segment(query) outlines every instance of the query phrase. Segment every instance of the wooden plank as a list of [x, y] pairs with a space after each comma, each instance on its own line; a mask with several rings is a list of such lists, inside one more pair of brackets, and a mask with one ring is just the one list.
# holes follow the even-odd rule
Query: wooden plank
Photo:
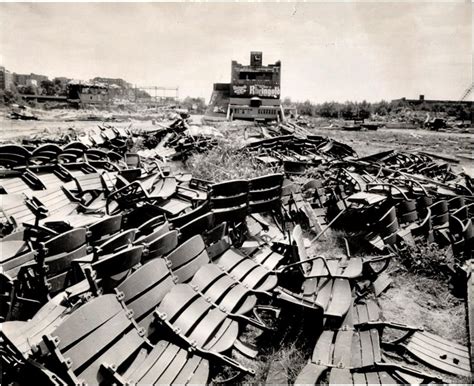
[[467, 347], [452, 341], [450, 341], [439, 336], [431, 333], [427, 331], [421, 332], [415, 332], [412, 338], [419, 339], [422, 341], [434, 346], [458, 355], [467, 355], [469, 351]]
[[384, 385], [388, 385], [399, 384], [390, 374], [384, 371], [380, 372], [378, 374], [380, 380], [380, 384]]
[[337, 334], [335, 344], [334, 343], [333, 364], [339, 367], [350, 367], [351, 363], [351, 348], [353, 331], [351, 330], [346, 331], [340, 330]]
[[334, 331], [324, 330], [319, 337], [317, 341], [314, 349], [312, 355], [311, 361], [315, 363], [328, 364], [332, 364], [331, 355], [332, 357], [332, 343], [335, 333]]
[[368, 331], [360, 331], [359, 334], [361, 347], [362, 361], [362, 366], [370, 366], [374, 364], [374, 356], [371, 337], [370, 335], [370, 331], [366, 330]]
[[375, 364], [381, 362], [382, 358], [381, 350], [380, 345], [380, 339], [379, 334], [377, 329], [372, 329], [371, 328], [370, 333], [372, 344], [374, 360]]
[[330, 373], [329, 380], [329, 384], [334, 385], [348, 385], [353, 383], [352, 377], [349, 369], [336, 368], [332, 368]]
[[328, 367], [323, 365], [319, 365], [314, 363], [308, 363], [302, 370], [298, 375], [296, 379], [294, 384], [299, 386], [302, 385], [315, 385], [319, 384], [319, 381], [323, 373], [326, 371]]
[[348, 310], [351, 305], [352, 299], [350, 284], [347, 279], [342, 279], [338, 278], [334, 280], [334, 284], [332, 290], [331, 301], [328, 308], [326, 309], [325, 314], [326, 315], [338, 317], [342, 317], [346, 314]]
[[379, 321], [381, 317], [381, 311], [379, 307], [375, 301], [371, 299], [369, 300], [368, 300], [366, 305], [367, 307], [369, 319], [369, 321]]
[[363, 373], [354, 372], [353, 374], [352, 372], [353, 380], [353, 384], [358, 385], [365, 385], [367, 384], [365, 374]]
[[186, 363], [181, 370], [173, 382], [173, 384], [177, 385], [188, 384], [194, 385], [199, 384], [207, 384], [209, 376], [209, 364], [208, 360], [203, 359], [197, 355], [188, 354]]
[[87, 385], [96, 385], [103, 381], [103, 377], [98, 373], [103, 364], [112, 364], [120, 366], [144, 345], [144, 339], [139, 335], [137, 330], [133, 326], [127, 330], [125, 335], [123, 336], [110, 347], [82, 372], [78, 374], [78, 378], [83, 379]]
[[51, 334], [60, 338], [58, 348], [62, 350], [66, 349], [78, 339], [86, 335], [111, 318], [123, 309], [114, 295], [104, 295], [92, 300], [78, 309], [73, 313]]
[[[174, 345], [169, 345], [161, 354], [157, 359], [153, 365], [144, 376], [140, 378], [140, 384], [149, 385], [156, 384], [158, 380], [160, 384], [171, 384], [174, 376], [170, 380], [170, 372], [169, 370], [174, 368], [177, 373], [184, 363], [175, 362], [175, 358], [178, 352], [182, 352], [181, 357], [182, 359], [182, 353], [186, 354], [184, 350], [180, 350], [178, 346]], [[168, 381], [166, 382], [163, 380], [167, 377], [164, 377], [165, 373], [167, 373]]]
[[91, 358], [106, 347], [108, 346], [130, 326], [131, 322], [125, 314], [125, 310], [122, 310], [108, 321], [93, 331], [68, 349], [64, 351], [64, 355], [72, 360], [72, 365], [71, 369], [74, 371], [80, 367]]
[[[238, 337], [239, 333], [239, 326], [238, 322], [228, 318], [226, 318], [215, 331], [214, 335], [212, 335], [210, 339], [203, 347], [204, 349], [209, 350], [220, 353], [229, 350], [234, 344]], [[220, 310], [215, 309], [211, 310], [210, 314]], [[214, 317], [213, 315], [210, 316]]]
[[368, 308], [366, 304], [357, 304], [356, 307], [358, 315], [358, 324], [363, 324], [368, 322], [369, 320]]
[[318, 291], [316, 297], [315, 303], [323, 309], [324, 311], [328, 308], [331, 297], [333, 284], [333, 280], [325, 278], [322, 278], [320, 281], [321, 283]]
[[372, 372], [367, 372], [366, 375], [367, 384], [370, 385], [379, 385], [380, 383], [379, 377], [377, 372], [374, 372], [370, 371]]
[[167, 256], [167, 260], [171, 263], [171, 267], [173, 270], [179, 268], [184, 265], [188, 263], [200, 255], [205, 249], [205, 245], [203, 240], [200, 235], [196, 235], [188, 240], [177, 248]]
[[177, 284], [167, 293], [158, 307], [157, 312], [166, 314], [167, 320], [173, 323], [174, 319], [180, 315], [186, 308], [190, 304], [199, 296], [187, 285], [183, 284]]
[[124, 302], [127, 304], [134, 300], [135, 298], [164, 281], [170, 274], [167, 268], [166, 263], [163, 259], [156, 259], [151, 261], [146, 265], [137, 270], [121, 283], [117, 286], [117, 290], [122, 292], [124, 295]]
[[407, 350], [418, 359], [427, 364], [443, 371], [453, 374], [469, 377], [471, 374], [468, 358], [463, 361], [461, 357], [452, 355], [442, 351], [434, 349], [426, 344], [420, 345], [417, 343], [411, 341], [407, 346]]
[[127, 369], [127, 371], [124, 375], [128, 382], [135, 384], [139, 382], [147, 373], [148, 371], [152, 371], [154, 365], [169, 345], [169, 342], [161, 340], [159, 341], [148, 355], [146, 355], [145, 359], [138, 364], [138, 366], [131, 368]]
[[[187, 351], [179, 348], [177, 352], [174, 356], [172, 355], [176, 346], [172, 345], [169, 348], [160, 359], [160, 363], [162, 358], [167, 358], [166, 362], [162, 364], [157, 362], [157, 367], [164, 369], [167, 368], [162, 374], [155, 382], [159, 384], [171, 385], [186, 363], [187, 359]], [[143, 384], [147, 384], [146, 380], [142, 380]], [[167, 367], [164, 366], [168, 363]], [[168, 359], [171, 358], [171, 360]]]

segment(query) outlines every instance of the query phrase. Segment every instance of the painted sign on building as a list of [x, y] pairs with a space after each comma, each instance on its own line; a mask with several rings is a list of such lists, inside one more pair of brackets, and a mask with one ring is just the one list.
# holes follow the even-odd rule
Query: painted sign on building
[[274, 98], [278, 99], [280, 96], [280, 86], [271, 86], [256, 84], [250, 85], [232, 85], [233, 96], [242, 96], [251, 97], [255, 96], [267, 98]]

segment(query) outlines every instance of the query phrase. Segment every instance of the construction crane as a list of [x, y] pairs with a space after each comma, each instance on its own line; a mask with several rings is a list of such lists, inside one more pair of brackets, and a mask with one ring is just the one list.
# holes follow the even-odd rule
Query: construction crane
[[473, 91], [474, 87], [474, 83], [472, 83], [465, 91], [460, 99], [461, 102], [466, 100], [466, 99], [471, 92]]
[[[152, 98], [156, 101], [155, 102], [159, 99], [170, 98], [176, 100], [179, 98], [179, 87], [173, 87], [151, 86], [135, 86], [135, 90], [152, 91], [154, 91]], [[136, 91], [135, 93], [135, 98], [136, 96]]]

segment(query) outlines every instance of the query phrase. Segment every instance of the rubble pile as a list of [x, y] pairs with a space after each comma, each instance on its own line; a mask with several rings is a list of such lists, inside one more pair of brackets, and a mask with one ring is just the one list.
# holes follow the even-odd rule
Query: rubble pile
[[[390, 286], [390, 262], [413, 245], [436, 243], [449, 249], [451, 255], [445, 268], [460, 286], [467, 283], [472, 267], [474, 201], [472, 176], [456, 172], [448, 162], [427, 155], [389, 151], [360, 159], [350, 146], [324, 137], [309, 135], [300, 126], [288, 124], [266, 131], [265, 140], [249, 141], [243, 149], [257, 163], [284, 170], [259, 177], [218, 182], [199, 180], [186, 171], [172, 172], [168, 160], [183, 160], [192, 152], [204, 152], [216, 144], [214, 133], [200, 134], [182, 117], [169, 125], [144, 131], [106, 126], [51, 143], [7, 144], [0, 146], [1, 246], [2, 379], [6, 384], [35, 382], [43, 384], [206, 384], [216, 379], [231, 381], [244, 374], [251, 379], [260, 354], [291, 329], [305, 330], [312, 353], [294, 383], [366, 384], [442, 382], [441, 377], [414, 366], [419, 362], [447, 375], [471, 378], [469, 349], [414, 326], [386, 320], [376, 298]], [[335, 229], [345, 231], [345, 255], [314, 256], [311, 248]], [[391, 343], [381, 338], [385, 329], [400, 329], [406, 334]], [[269, 371], [267, 383], [289, 383], [289, 375]], [[410, 356], [410, 360], [391, 360], [395, 352]]]

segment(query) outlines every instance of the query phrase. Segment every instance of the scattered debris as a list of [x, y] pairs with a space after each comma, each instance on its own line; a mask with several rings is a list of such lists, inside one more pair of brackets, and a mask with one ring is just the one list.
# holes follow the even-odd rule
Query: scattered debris
[[[213, 380], [235, 381], [239, 375], [253, 380], [255, 360], [286, 340], [295, 343], [291, 334], [304, 332], [306, 349], [298, 353], [302, 362], [308, 362], [301, 370], [287, 366], [285, 358], [277, 358], [263, 370], [268, 382], [317, 384], [328, 378], [329, 383], [441, 382], [440, 375], [419, 370], [418, 362], [448, 374], [471, 376], [468, 348], [416, 327], [402, 326], [399, 320], [385, 321], [379, 303], [394, 288], [386, 269], [395, 262], [406, 270], [427, 276], [443, 273], [457, 294], [471, 287], [474, 194], [472, 176], [455, 169], [455, 159], [425, 152], [384, 151], [360, 158], [350, 145], [310, 133], [304, 125], [292, 121], [270, 125], [256, 124], [236, 150], [222, 146], [226, 138], [213, 127], [193, 125], [184, 112], [169, 123], [157, 122], [150, 129], [116, 128], [108, 124], [86, 131], [71, 130], [62, 136], [39, 137], [0, 146], [1, 241], [2, 253], [2, 377], [5, 382], [66, 384], [101, 380], [107, 383], [207, 383]], [[329, 243], [342, 234], [346, 252], [315, 252], [319, 243]], [[410, 332], [403, 340], [386, 342], [383, 331], [394, 327]], [[182, 169], [209, 156], [205, 176]], [[232, 162], [241, 164], [240, 175], [229, 173]], [[395, 351], [401, 354], [400, 363], [385, 359]]]

